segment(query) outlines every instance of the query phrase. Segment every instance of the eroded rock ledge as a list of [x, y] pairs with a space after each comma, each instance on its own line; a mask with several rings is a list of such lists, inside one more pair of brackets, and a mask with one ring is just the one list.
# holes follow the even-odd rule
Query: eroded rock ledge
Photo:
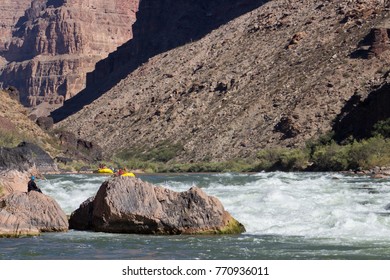
[[115, 233], [156, 234], [236, 234], [245, 232], [244, 226], [232, 217], [224, 208], [220, 201], [216, 198], [208, 195], [196, 186], [184, 192], [177, 192], [145, 182], [137, 178], [125, 177], [119, 177], [107, 181], [102, 184], [95, 197], [89, 199], [80, 205], [80, 208], [72, 213], [69, 221], [70, 229], [83, 230], [90, 230]]

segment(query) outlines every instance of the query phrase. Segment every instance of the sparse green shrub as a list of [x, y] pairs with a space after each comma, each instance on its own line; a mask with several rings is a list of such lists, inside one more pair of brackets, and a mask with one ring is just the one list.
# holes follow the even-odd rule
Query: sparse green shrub
[[119, 167], [126, 167], [129, 169], [139, 169], [149, 172], [238, 172], [265, 171], [303, 171], [307, 170], [316, 171], [340, 171], [352, 169], [368, 169], [378, 166], [390, 166], [390, 140], [381, 135], [386, 135], [387, 125], [390, 137], [390, 121], [378, 124], [377, 131], [383, 131], [374, 137], [365, 140], [357, 141], [353, 139], [349, 139], [341, 144], [336, 143], [333, 139], [333, 133], [328, 133], [315, 140], [308, 141], [305, 147], [292, 149], [290, 148], [279, 148], [265, 149], [261, 150], [256, 154], [256, 158], [251, 160], [244, 160], [240, 159], [221, 162], [204, 161], [193, 163], [176, 163], [172, 160], [183, 150], [181, 145], [175, 145], [165, 142], [161, 143], [149, 151], [146, 147], [136, 147], [131, 150], [124, 151], [115, 158], [111, 163], [107, 163], [108, 166]]
[[380, 136], [376, 136], [378, 137], [373, 137], [366, 140], [356, 141], [349, 146], [348, 155], [349, 164], [349, 168], [354, 169], [358, 168], [367, 169], [372, 168], [376, 166], [385, 166], [390, 164], [390, 141]]
[[288, 149], [283, 152], [280, 156], [279, 164], [280, 164], [283, 170], [302, 170], [306, 168], [308, 164], [309, 160], [309, 152], [303, 149]]
[[150, 149], [147, 147], [141, 146], [143, 147], [134, 147], [130, 149], [123, 151], [117, 155], [118, 158], [123, 160], [136, 159], [143, 161], [160, 162], [165, 163], [171, 160], [175, 157], [178, 156], [183, 149], [183, 146], [179, 143], [171, 143], [167, 141], [163, 141], [154, 147]]
[[115, 168], [126, 168], [130, 170], [134, 170], [139, 169], [144, 171], [145, 172], [149, 173], [160, 172], [161, 167], [161, 163], [146, 161], [141, 160], [136, 158], [131, 158], [126, 160], [119, 158], [114, 158], [112, 162], [105, 164], [108, 166]]
[[390, 118], [380, 121], [378, 121], [373, 127], [372, 134], [374, 137], [377, 136], [382, 136], [386, 138], [390, 138]]
[[66, 164], [59, 162], [61, 163], [57, 163], [58, 168], [63, 171], [66, 172], [73, 172], [77, 171], [72, 167], [74, 166]]
[[15, 132], [12, 132], [0, 130], [0, 147], [11, 147], [9, 148], [15, 147], [21, 142], [23, 141], [25, 137]]
[[259, 162], [256, 169], [261, 170], [269, 171], [276, 170], [290, 171], [299, 170], [303, 170], [307, 167], [309, 160], [309, 152], [305, 149], [297, 149], [277, 148], [273, 148], [275, 149], [262, 150], [257, 153], [257, 158]]
[[314, 169], [320, 171], [339, 171], [353, 169], [369, 169], [378, 166], [390, 165], [390, 141], [381, 136], [371, 137], [371, 138], [359, 141], [355, 140], [348, 144], [340, 145], [333, 141], [329, 144], [325, 145], [319, 145], [312, 148], [311, 160], [313, 163]]
[[157, 172], [168, 173], [166, 172], [175, 173], [189, 173], [212, 172], [248, 172], [255, 171], [256, 163], [249, 160], [245, 160], [239, 159], [237, 160], [233, 160], [222, 162], [207, 162], [185, 163], [173, 163], [160, 165]]
[[333, 142], [334, 132], [332, 131], [319, 136], [317, 139], [312, 139], [307, 141], [306, 144], [306, 149], [308, 149], [310, 153], [310, 157], [312, 155], [316, 147], [320, 146], [329, 145]]
[[278, 148], [275, 148], [271, 149], [266, 149], [260, 150], [257, 154], [258, 164], [257, 169], [260, 170], [265, 170], [267, 171], [272, 169], [272, 168], [279, 159], [282, 149]]
[[311, 159], [314, 164], [315, 168], [324, 171], [337, 171], [346, 170], [348, 167], [348, 148], [345, 146], [341, 146], [334, 142], [329, 143], [331, 144], [315, 147], [315, 148], [311, 156]]

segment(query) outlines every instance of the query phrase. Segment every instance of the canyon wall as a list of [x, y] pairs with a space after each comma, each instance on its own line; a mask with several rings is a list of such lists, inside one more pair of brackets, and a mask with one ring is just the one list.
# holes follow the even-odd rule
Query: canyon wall
[[113, 87], [138, 67], [156, 55], [178, 47], [198, 40], [224, 24], [269, 2], [269, 0], [188, 0], [184, 1], [166, 0], [146, 0], [139, 3], [139, 11], [137, 15], [137, 20], [133, 26], [134, 37], [104, 59], [98, 62], [94, 70], [87, 75], [87, 87], [74, 98], [67, 101], [62, 107], [55, 111], [52, 115], [55, 120], [59, 121], [83, 108]]
[[11, 40], [12, 36], [12, 31], [14, 27], [17, 23], [18, 19], [22, 17], [27, 9], [31, 6], [31, 0], [2, 0], [1, 6], [0, 8], [2, 16], [0, 20], [0, 53], [7, 49], [7, 46]]
[[44, 115], [54, 108], [62, 105], [64, 100], [72, 97], [84, 88], [86, 83], [86, 73], [93, 70], [96, 62], [104, 58], [122, 44], [132, 38], [132, 25], [136, 20], [135, 16], [139, 0], [117, 0], [113, 1], [91, 0], [86, 1], [78, 0], [30, 0], [29, 7], [22, 13], [23, 6], [18, 12], [19, 19], [12, 22], [8, 19], [2, 32], [7, 35], [2, 43], [3, 48], [0, 53], [3, 59], [3, 66], [0, 72], [0, 82], [3, 87], [14, 86], [20, 90], [22, 103], [37, 108], [36, 115]]

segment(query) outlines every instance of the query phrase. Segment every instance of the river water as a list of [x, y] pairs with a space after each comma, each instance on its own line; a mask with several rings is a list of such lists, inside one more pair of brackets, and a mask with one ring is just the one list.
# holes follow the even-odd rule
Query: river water
[[[0, 259], [39, 260], [111, 260], [148, 259], [169, 260], [174, 259], [187, 260], [287, 260], [328, 259], [332, 260], [347, 259], [390, 259], [390, 210], [386, 210], [386, 205], [390, 203], [390, 180], [351, 176], [334, 173], [276, 173], [238, 174], [192, 174], [138, 175], [142, 179], [178, 191], [188, 190], [191, 186], [199, 186], [208, 194], [219, 198], [227, 210], [246, 227], [246, 233], [232, 236], [159, 236], [124, 234], [114, 234], [74, 231], [63, 233], [46, 233], [36, 237], [12, 239], [0, 239]], [[98, 175], [52, 175], [38, 182], [44, 193], [56, 199], [64, 211], [69, 214], [76, 209], [85, 200], [96, 193], [100, 184], [109, 177]]]

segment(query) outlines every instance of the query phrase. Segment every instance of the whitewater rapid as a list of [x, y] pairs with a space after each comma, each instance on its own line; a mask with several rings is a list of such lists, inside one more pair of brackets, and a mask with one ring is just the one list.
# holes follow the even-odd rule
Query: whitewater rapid
[[[364, 177], [350, 176], [334, 173], [288, 173], [277, 172], [273, 173], [241, 174], [179, 174], [157, 175], [139, 175], [140, 179], [178, 191], [184, 191], [193, 186], [199, 186], [208, 194], [219, 198], [227, 210], [238, 220], [245, 225], [248, 235], [266, 235], [297, 236], [311, 238], [326, 238], [355, 240], [390, 241], [390, 211], [386, 210], [386, 205], [390, 203], [390, 180], [381, 180]], [[44, 192], [56, 199], [67, 215], [78, 208], [80, 204], [88, 198], [95, 195], [102, 182], [110, 177], [98, 175], [52, 175], [39, 182]]]

